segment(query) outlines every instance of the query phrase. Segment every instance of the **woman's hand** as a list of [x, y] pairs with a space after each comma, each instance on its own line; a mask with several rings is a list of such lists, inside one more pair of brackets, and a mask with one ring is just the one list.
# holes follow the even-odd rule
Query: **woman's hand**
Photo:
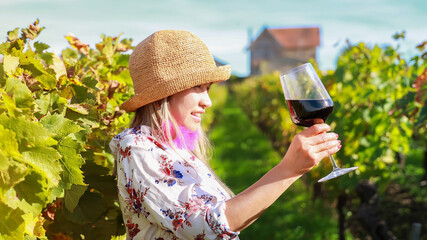
[[279, 165], [291, 176], [296, 176], [301, 175], [309, 171], [323, 159], [334, 153], [338, 152], [341, 147], [340, 142], [338, 139], [338, 135], [332, 132], [328, 133], [331, 129], [329, 125], [325, 124], [317, 124], [302, 131], [295, 136], [289, 147], [287, 152]]

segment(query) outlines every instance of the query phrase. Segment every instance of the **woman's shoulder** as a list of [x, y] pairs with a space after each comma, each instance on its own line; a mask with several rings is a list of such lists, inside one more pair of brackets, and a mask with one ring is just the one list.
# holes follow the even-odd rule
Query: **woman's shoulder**
[[110, 146], [134, 146], [138, 145], [141, 146], [148, 146], [151, 142], [146, 140], [153, 138], [152, 134], [151, 133], [151, 128], [150, 128], [146, 126], [140, 126], [132, 128], [128, 128], [123, 131], [115, 136], [113, 138], [110, 143]]
[[126, 137], [130, 137], [145, 136], [151, 136], [151, 128], [147, 126], [145, 126], [141, 125], [143, 126], [139, 126], [132, 128], [128, 128], [124, 130], [120, 133], [116, 135], [113, 139], [114, 140], [120, 140]]
[[131, 146], [137, 146], [141, 148], [146, 148], [150, 149], [155, 148], [159, 148], [163, 150], [167, 150], [166, 149], [165, 145], [160, 142], [155, 136], [153, 136], [151, 128], [147, 126], [142, 125], [137, 127], [131, 128], [126, 129], [114, 137], [111, 142], [109, 146], [114, 145], [122, 147]]

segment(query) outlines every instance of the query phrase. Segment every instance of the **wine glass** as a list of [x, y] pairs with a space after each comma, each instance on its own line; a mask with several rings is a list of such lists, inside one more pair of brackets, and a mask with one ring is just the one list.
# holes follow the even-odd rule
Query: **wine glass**
[[[281, 83], [293, 123], [300, 126], [309, 127], [317, 123], [321, 123], [325, 122], [329, 115], [332, 113], [334, 105], [332, 100], [324, 86], [310, 63], [306, 63], [290, 70], [280, 76]], [[343, 168], [339, 168], [336, 163], [332, 155], [329, 155], [333, 168], [332, 172], [318, 181], [319, 182], [323, 182], [345, 174], [358, 168], [359, 167]]]

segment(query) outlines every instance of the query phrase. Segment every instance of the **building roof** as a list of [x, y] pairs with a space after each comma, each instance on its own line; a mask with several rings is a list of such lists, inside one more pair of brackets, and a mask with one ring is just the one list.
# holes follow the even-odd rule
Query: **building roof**
[[315, 47], [320, 45], [320, 32], [319, 27], [302, 27], [298, 28], [267, 28], [263, 31], [268, 31], [276, 40], [279, 44], [286, 48], [298, 48]]

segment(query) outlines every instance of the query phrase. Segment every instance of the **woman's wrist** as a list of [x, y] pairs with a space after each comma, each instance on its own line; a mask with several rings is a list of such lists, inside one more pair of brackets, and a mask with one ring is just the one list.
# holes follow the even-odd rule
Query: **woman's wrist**
[[295, 178], [297, 179], [302, 176], [305, 172], [300, 171], [296, 170], [291, 166], [289, 166], [290, 161], [285, 161], [285, 159], [283, 159], [280, 163], [275, 166], [275, 167], [279, 173], [282, 179], [288, 179]]

